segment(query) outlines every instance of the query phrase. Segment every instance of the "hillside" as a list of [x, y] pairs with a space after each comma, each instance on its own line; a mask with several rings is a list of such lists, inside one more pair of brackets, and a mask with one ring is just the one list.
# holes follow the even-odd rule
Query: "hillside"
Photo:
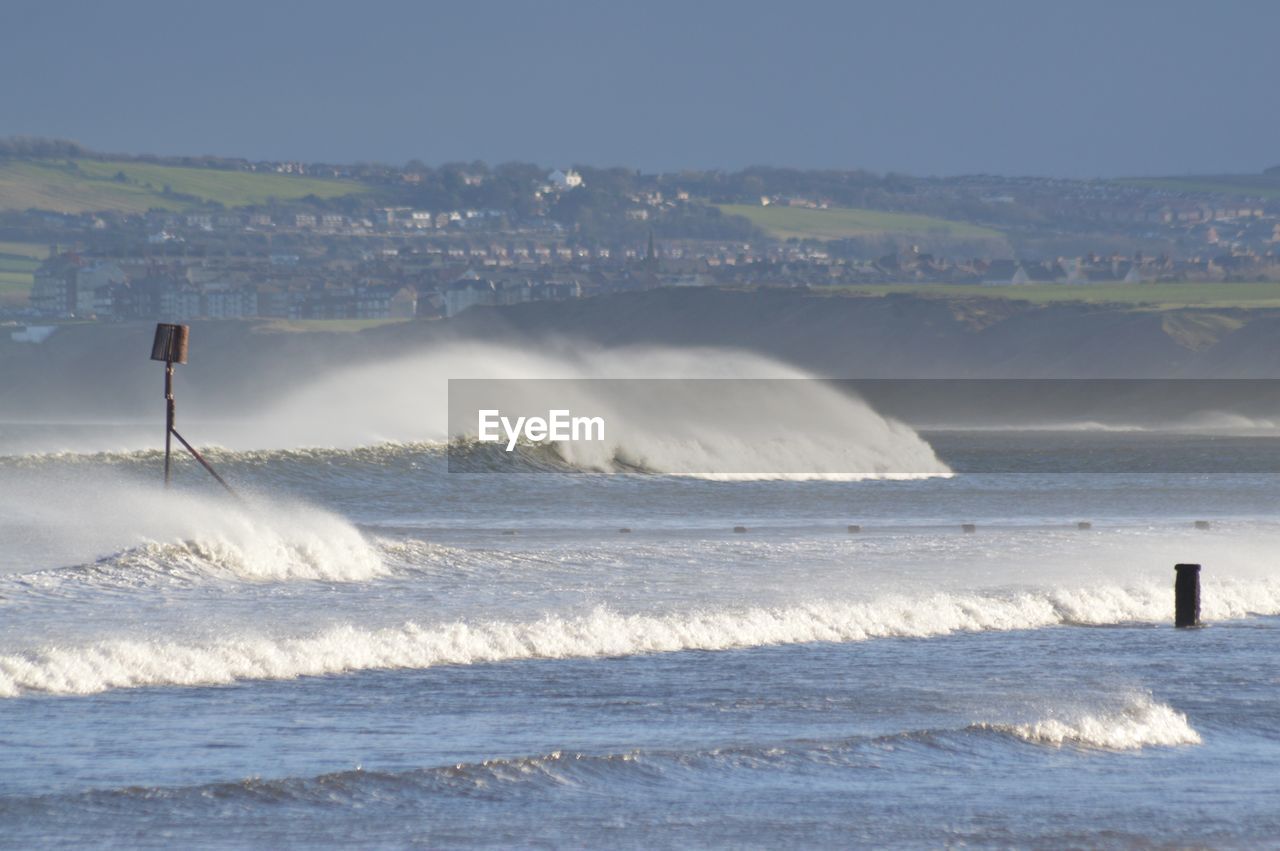
[[0, 242], [0, 308], [8, 306], [23, 306], [27, 301], [29, 292], [33, 282], [33, 273], [43, 258], [47, 257], [48, 247], [31, 243], [11, 242]]
[[1274, 200], [1280, 199], [1280, 172], [1257, 174], [1195, 175], [1168, 177], [1127, 178], [1113, 181], [1118, 184], [1167, 192], [1198, 194], [1213, 194]]
[[108, 212], [140, 213], [152, 209], [181, 210], [202, 203], [215, 203], [230, 207], [262, 204], [274, 199], [283, 201], [312, 196], [331, 198], [366, 191], [358, 182], [289, 175], [80, 158], [72, 159], [0, 159], [0, 211], [38, 209], [67, 213]]

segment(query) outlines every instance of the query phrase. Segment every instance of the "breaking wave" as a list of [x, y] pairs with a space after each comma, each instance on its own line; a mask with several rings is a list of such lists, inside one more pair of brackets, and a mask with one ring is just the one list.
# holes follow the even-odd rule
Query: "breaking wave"
[[1144, 695], [1131, 698], [1125, 706], [1114, 711], [1094, 713], [1077, 711], [1022, 724], [988, 724], [974, 725], [979, 729], [987, 729], [1007, 734], [1028, 742], [1056, 747], [1071, 746], [1090, 749], [1134, 750], [1149, 746], [1172, 746], [1201, 744], [1201, 736], [1189, 724], [1185, 715]]
[[[265, 468], [274, 465], [414, 465], [465, 473], [534, 473], [672, 475], [724, 481], [786, 480], [830, 480], [845, 481], [939, 477], [950, 475], [949, 469], [936, 460], [931, 449], [907, 465], [908, 471], [894, 471], [889, 464], [864, 464], [868, 472], [799, 472], [743, 473], [685, 472], [655, 466], [652, 458], [638, 456], [624, 446], [616, 446], [607, 454], [586, 458], [559, 445], [520, 443], [510, 452], [498, 444], [480, 442], [472, 438], [461, 438], [448, 442], [389, 442], [350, 448], [322, 447], [258, 450], [236, 450], [218, 446], [206, 447], [201, 452], [217, 467]], [[59, 452], [0, 457], [0, 465], [25, 470], [50, 465], [149, 469], [160, 465], [163, 455], [157, 449], [87, 453]], [[184, 456], [176, 458], [179, 469], [195, 464]], [[750, 453], [739, 441], [733, 451], [740, 456]], [[849, 450], [832, 447], [833, 458]], [[794, 459], [784, 459], [787, 466], [795, 464]], [[916, 467], [928, 472], [911, 472]]]
[[[86, 471], [86, 475], [65, 476], [15, 475], [0, 486], [0, 531], [29, 534], [34, 543], [2, 553], [6, 559], [20, 559], [18, 581], [42, 588], [80, 579], [109, 584], [143, 584], [158, 577], [214, 576], [252, 581], [312, 580], [361, 581], [388, 573], [378, 548], [344, 517], [296, 500], [249, 495], [238, 501], [176, 490], [165, 491], [101, 471]], [[85, 553], [111, 553], [86, 565]]]
[[197, 803], [220, 807], [232, 801], [351, 806], [382, 804], [425, 795], [489, 795], [509, 786], [580, 787], [603, 782], [668, 783], [680, 775], [703, 776], [708, 772], [773, 771], [804, 764], [850, 768], [881, 768], [888, 754], [909, 760], [934, 751], [950, 759], [957, 750], [972, 752], [981, 736], [1007, 734], [1039, 744], [1059, 746], [1065, 742], [1089, 749], [1113, 751], [1198, 744], [1202, 741], [1183, 714], [1148, 697], [1139, 699], [1117, 717], [1083, 718], [1084, 735], [1046, 738], [1023, 735], [1020, 725], [975, 724], [963, 729], [907, 730], [889, 734], [686, 749], [641, 748], [601, 753], [561, 750], [534, 755], [500, 757], [401, 771], [354, 769], [304, 777], [260, 778], [186, 786], [102, 789], [64, 795], [38, 796], [24, 800], [27, 809], [60, 809], [73, 802], [110, 806], [112, 802], [145, 801], [151, 807]]
[[[450, 343], [395, 360], [338, 371], [318, 379], [264, 411], [253, 411], [234, 421], [232, 412], [219, 412], [220, 421], [197, 424], [193, 435], [202, 446], [217, 445], [238, 449], [358, 448], [391, 444], [440, 444], [477, 437], [477, 422], [454, 423], [449, 417], [449, 380], [462, 378], [502, 380], [504, 389], [498, 391], [504, 415], [563, 407], [609, 419], [607, 440], [548, 443], [570, 469], [607, 473], [639, 471], [733, 479], [838, 479], [946, 475], [951, 471], [912, 428], [878, 413], [862, 399], [822, 382], [802, 370], [753, 354], [732, 350], [641, 347], [616, 349], [549, 343], [536, 352], [482, 343]], [[108, 451], [95, 457], [108, 463], [133, 454]], [[551, 388], [536, 379], [571, 379]], [[706, 379], [736, 379], [717, 383], [718, 390], [708, 391]], [[67, 460], [69, 453], [51, 452], [44, 459]], [[26, 454], [15, 463], [39, 463], [39, 457]], [[546, 459], [535, 455], [520, 462], [525, 466]], [[91, 435], [76, 443], [83, 448], [93, 445]], [[663, 379], [629, 382], [607, 379]], [[21, 445], [29, 452], [34, 436]]]
[[362, 581], [380, 577], [388, 572], [377, 549], [368, 542], [352, 527], [339, 527], [321, 532], [294, 533], [274, 529], [249, 536], [210, 536], [169, 544], [149, 543], [97, 562], [89, 572], [101, 578], [125, 578], [141, 570], [174, 577], [222, 577], [245, 581], [286, 581], [291, 580]]
[[[825, 602], [779, 608], [756, 607], [663, 614], [624, 614], [602, 607], [580, 616], [548, 616], [536, 621], [484, 621], [427, 625], [412, 623], [378, 629], [349, 624], [298, 637], [243, 635], [205, 643], [185, 643], [145, 638], [112, 638], [82, 647], [53, 647], [0, 656], [0, 697], [14, 697], [33, 692], [76, 695], [143, 686], [209, 686], [255, 679], [289, 679], [377, 669], [410, 669], [519, 660], [606, 657], [692, 650], [717, 651], [759, 646], [820, 642], [851, 642], [884, 637], [933, 637], [959, 632], [1022, 630], [1064, 625], [1163, 623], [1168, 619], [1168, 588], [1154, 584], [1135, 588], [1114, 587], [1001, 595], [939, 594], [926, 598], [889, 597], [870, 602]], [[1204, 611], [1207, 618], [1221, 620], [1256, 614], [1280, 614], [1280, 582], [1215, 582]]]

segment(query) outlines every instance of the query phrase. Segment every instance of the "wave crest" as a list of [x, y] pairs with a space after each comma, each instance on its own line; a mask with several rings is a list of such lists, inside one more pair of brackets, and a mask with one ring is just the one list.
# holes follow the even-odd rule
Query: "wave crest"
[[1139, 696], [1130, 699], [1126, 705], [1117, 710], [1091, 713], [1079, 711], [1060, 717], [1049, 717], [1029, 723], [1004, 725], [975, 725], [977, 729], [987, 729], [1007, 734], [1027, 742], [1055, 747], [1072, 746], [1088, 749], [1117, 750], [1135, 750], [1150, 746], [1198, 745], [1202, 742], [1201, 735], [1189, 725], [1186, 715], [1155, 701], [1149, 696]]
[[[240, 636], [198, 645], [145, 639], [112, 639], [81, 647], [58, 647], [0, 656], [0, 697], [16, 697], [25, 693], [90, 694], [118, 688], [150, 686], [207, 686], [254, 679], [290, 679], [376, 669], [408, 669], [534, 659], [593, 658], [691, 650], [711, 651], [814, 642], [848, 642], [887, 637], [930, 637], [970, 631], [1007, 631], [1079, 623], [1163, 622], [1168, 619], [1167, 589], [1152, 586], [1144, 589], [1109, 589], [1104, 593], [1054, 592], [1012, 595], [940, 594], [922, 599], [891, 597], [869, 602], [826, 602], [780, 608], [747, 608], [662, 614], [621, 614], [603, 607], [581, 616], [548, 616], [536, 621], [458, 622], [426, 626], [414, 623], [379, 629], [347, 624], [303, 637]], [[1228, 602], [1223, 612], [1280, 614], [1280, 583], [1218, 585]]]

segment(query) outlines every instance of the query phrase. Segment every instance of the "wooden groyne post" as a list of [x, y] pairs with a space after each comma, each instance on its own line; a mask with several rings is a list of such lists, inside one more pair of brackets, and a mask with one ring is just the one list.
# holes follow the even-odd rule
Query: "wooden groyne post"
[[166, 411], [164, 482], [166, 487], [170, 487], [171, 473], [171, 441], [175, 437], [214, 479], [232, 495], [237, 495], [200, 453], [175, 429], [176, 409], [173, 389], [174, 365], [187, 363], [189, 344], [189, 326], [179, 324], [157, 323], [150, 359], [165, 362], [165, 389]]
[[1175, 564], [1175, 626], [1180, 628], [1200, 626], [1200, 564], [1180, 564]]

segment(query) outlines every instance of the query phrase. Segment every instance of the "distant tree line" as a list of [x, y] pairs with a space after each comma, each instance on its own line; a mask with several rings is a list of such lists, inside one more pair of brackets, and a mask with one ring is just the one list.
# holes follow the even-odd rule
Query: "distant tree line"
[[61, 158], [90, 156], [91, 152], [80, 144], [69, 140], [27, 136], [0, 137], [0, 158]]

